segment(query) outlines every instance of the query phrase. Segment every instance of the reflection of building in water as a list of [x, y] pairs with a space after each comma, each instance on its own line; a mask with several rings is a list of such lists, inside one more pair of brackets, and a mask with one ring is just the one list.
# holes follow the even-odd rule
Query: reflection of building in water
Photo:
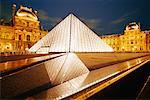
[[123, 52], [150, 52], [150, 31], [141, 31], [140, 27], [140, 23], [138, 26], [134, 21], [133, 23], [129, 23], [129, 25], [127, 25], [125, 31], [124, 29], [124, 34], [116, 35], [112, 35], [104, 36], [100, 37], [116, 51], [119, 52], [125, 51]]
[[29, 8], [21, 6], [20, 7], [17, 12], [16, 9], [16, 5], [13, 5], [12, 12], [12, 26], [0, 25], [0, 52], [5, 52], [9, 51], [14, 52], [24, 51], [29, 48], [36, 42], [40, 39], [49, 32], [42, 30], [40, 30], [40, 23], [37, 16], [37, 11], [33, 11], [32, 8]]

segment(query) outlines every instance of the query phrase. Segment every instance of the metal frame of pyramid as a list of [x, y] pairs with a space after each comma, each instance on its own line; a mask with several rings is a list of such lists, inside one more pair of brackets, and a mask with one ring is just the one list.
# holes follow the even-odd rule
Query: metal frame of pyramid
[[31, 52], [41, 53], [58, 52], [113, 52], [113, 49], [99, 38], [96, 34], [81, 21], [73, 14], [70, 14], [59, 23], [45, 36], [35, 44], [28, 50]]

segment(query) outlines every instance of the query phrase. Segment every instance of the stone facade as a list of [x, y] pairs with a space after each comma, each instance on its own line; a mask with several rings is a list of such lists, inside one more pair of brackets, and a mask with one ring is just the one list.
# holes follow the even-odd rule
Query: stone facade
[[10, 26], [0, 25], [0, 52], [22, 52], [27, 50], [35, 43], [48, 33], [48, 31], [41, 30], [40, 27], [40, 21], [38, 19], [37, 15], [37, 11], [32, 10], [32, 8], [29, 8], [21, 6], [20, 7], [16, 12], [13, 4], [13, 11], [12, 26]]
[[127, 25], [125, 31], [124, 29], [124, 34], [110, 35], [100, 37], [103, 39], [101, 40], [103, 40], [108, 44], [117, 52], [150, 52], [150, 31], [141, 31], [140, 27], [140, 23], [139, 25], [134, 22], [133, 23], [129, 23], [129, 25]]

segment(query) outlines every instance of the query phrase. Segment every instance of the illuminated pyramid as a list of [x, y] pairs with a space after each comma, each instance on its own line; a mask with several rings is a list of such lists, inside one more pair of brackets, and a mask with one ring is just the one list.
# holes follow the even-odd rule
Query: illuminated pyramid
[[55, 52], [113, 52], [113, 49], [105, 43], [90, 29], [74, 15], [72, 14], [70, 14], [57, 25], [45, 36], [29, 49], [30, 52], [42, 53]]

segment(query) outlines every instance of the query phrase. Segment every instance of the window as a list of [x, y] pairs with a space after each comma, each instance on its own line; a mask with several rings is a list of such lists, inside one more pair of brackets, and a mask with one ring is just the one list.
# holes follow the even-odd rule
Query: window
[[29, 26], [29, 22], [27, 22], [27, 26]]
[[27, 35], [27, 41], [30, 41], [30, 35]]
[[32, 45], [28, 44], [28, 48], [32, 47], [30, 46]]
[[119, 50], [119, 47], [117, 47], [117, 50]]
[[141, 46], [140, 49], [141, 50], [143, 50]]
[[25, 25], [24, 21], [23, 24], [24, 25]]
[[18, 39], [21, 40], [21, 36], [20, 34]]
[[6, 35], [6, 39], [9, 39], [9, 35]]

